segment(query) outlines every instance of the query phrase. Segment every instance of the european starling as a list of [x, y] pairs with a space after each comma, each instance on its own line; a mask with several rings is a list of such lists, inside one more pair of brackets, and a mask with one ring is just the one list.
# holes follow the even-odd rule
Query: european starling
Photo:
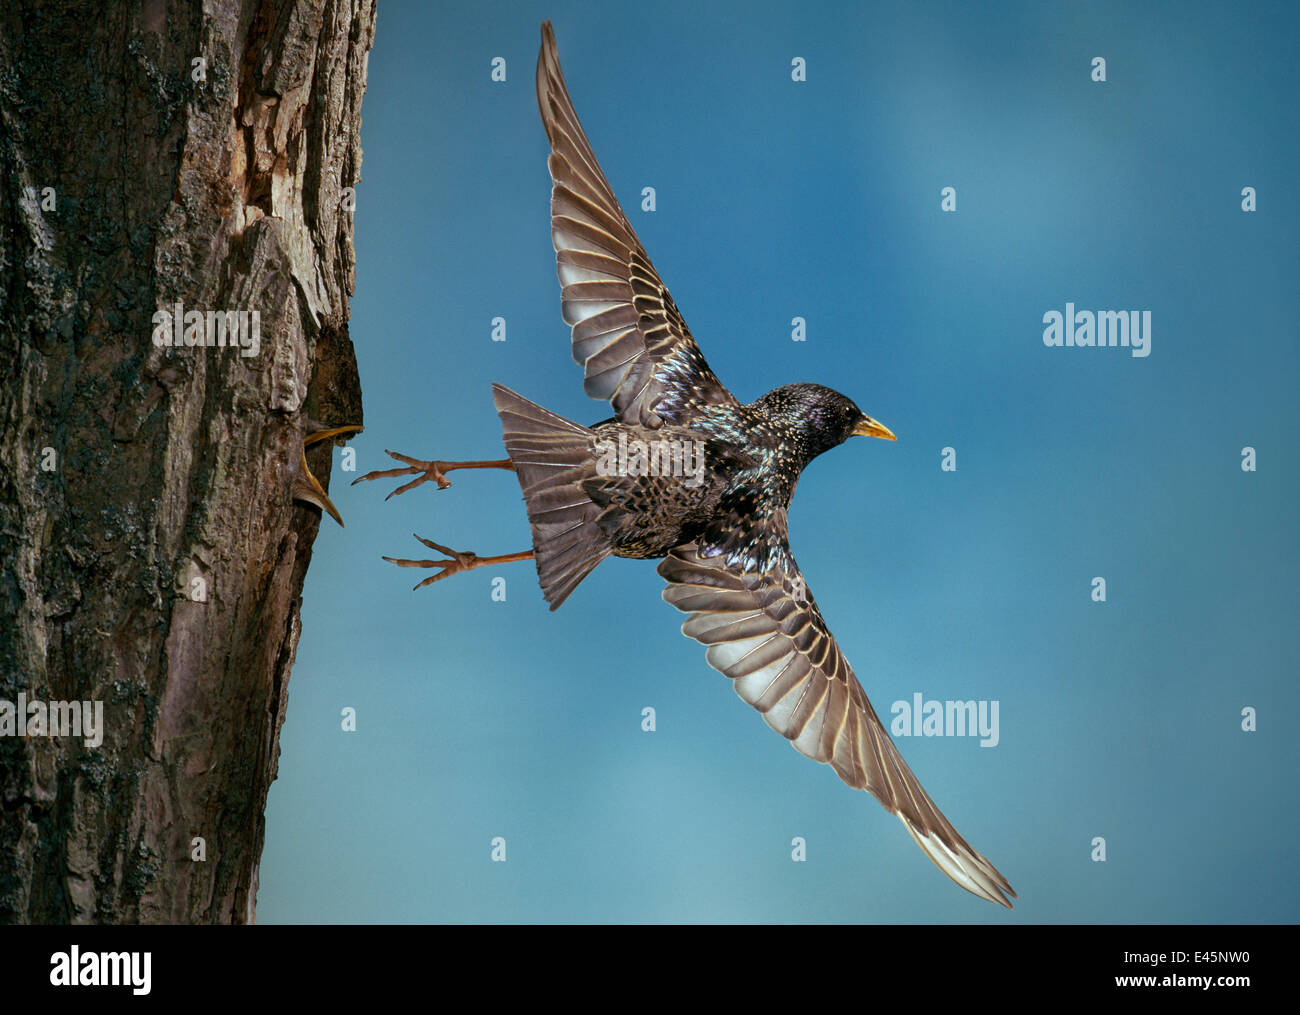
[[741, 404], [711, 371], [599, 167], [565, 87], [550, 23], [544, 21], [537, 73], [538, 106], [552, 150], [548, 163], [553, 182], [551, 214], [564, 321], [572, 326], [572, 356], [585, 367], [585, 392], [612, 405], [614, 417], [589, 427], [570, 422], [498, 384], [493, 389], [509, 459], [468, 462], [423, 461], [393, 454], [409, 467], [372, 472], [358, 480], [415, 475], [396, 495], [428, 481], [449, 487], [445, 473], [458, 468], [504, 468], [517, 472], [532, 532], [532, 550], [483, 559], [416, 537], [448, 560], [387, 559], [400, 565], [440, 569], [420, 586], [478, 566], [532, 558], [552, 611], [605, 557], [660, 558], [665, 600], [689, 615], [681, 631], [707, 646], [707, 662], [733, 680], [733, 688], [802, 754], [831, 766], [849, 786], [869, 791], [900, 820], [928, 856], [956, 883], [982, 898], [1007, 906], [1015, 893], [1005, 878], [960, 836], [929, 798], [898, 752], [826, 625], [788, 547], [787, 510], [801, 472], [814, 458], [856, 435], [895, 439], [890, 430], [830, 388], [806, 383], [781, 386], [749, 404]]

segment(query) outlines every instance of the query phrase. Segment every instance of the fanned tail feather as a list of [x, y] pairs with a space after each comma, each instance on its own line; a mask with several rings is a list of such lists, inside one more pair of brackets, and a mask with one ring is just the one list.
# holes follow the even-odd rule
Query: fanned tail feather
[[505, 446], [516, 471], [527, 506], [540, 585], [551, 610], [557, 609], [579, 583], [612, 551], [609, 538], [596, 522], [603, 509], [583, 491], [582, 482], [596, 476], [594, 447], [597, 437], [593, 430], [571, 422], [499, 384], [493, 384], [493, 398], [502, 423]]

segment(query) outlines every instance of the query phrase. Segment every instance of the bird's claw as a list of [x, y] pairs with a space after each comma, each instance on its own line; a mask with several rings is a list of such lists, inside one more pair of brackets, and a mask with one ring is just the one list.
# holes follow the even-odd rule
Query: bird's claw
[[414, 534], [415, 538], [428, 547], [446, 555], [450, 559], [440, 560], [423, 560], [401, 559], [384, 556], [383, 559], [403, 567], [438, 568], [438, 573], [426, 578], [415, 586], [414, 590], [479, 566], [482, 562], [475, 553], [456, 551]]
[[451, 481], [445, 477], [444, 470], [449, 462], [420, 460], [385, 449], [389, 456], [399, 461], [406, 463], [407, 467], [384, 470], [374, 470], [353, 480], [352, 486], [363, 481], [412, 475], [418, 477], [389, 493], [385, 500], [413, 489], [431, 480], [435, 481], [441, 490], [452, 486]]

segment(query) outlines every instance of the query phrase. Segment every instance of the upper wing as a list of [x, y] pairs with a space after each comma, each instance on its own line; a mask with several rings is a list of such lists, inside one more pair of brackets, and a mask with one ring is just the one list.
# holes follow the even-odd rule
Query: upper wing
[[789, 567], [743, 573], [728, 568], [725, 557], [701, 558], [692, 542], [672, 550], [657, 570], [670, 583], [663, 593], [664, 599], [689, 615], [681, 631], [708, 646], [708, 663], [733, 680], [733, 688], [804, 755], [830, 765], [851, 787], [868, 790], [891, 812], [898, 815], [916, 842], [951, 879], [976, 895], [1011, 908], [1005, 894], [1016, 895], [1005, 878], [955, 831], [906, 765], [828, 629], [792, 558], [782, 554]]
[[737, 402], [709, 368], [607, 182], [579, 122], [562, 75], [550, 22], [544, 21], [537, 71], [537, 93], [540, 112], [552, 149], [548, 164], [553, 181], [551, 213], [564, 320], [572, 326], [573, 359], [585, 366], [584, 390], [593, 398], [609, 400], [619, 420], [657, 428], [664, 422], [683, 424], [708, 405]]

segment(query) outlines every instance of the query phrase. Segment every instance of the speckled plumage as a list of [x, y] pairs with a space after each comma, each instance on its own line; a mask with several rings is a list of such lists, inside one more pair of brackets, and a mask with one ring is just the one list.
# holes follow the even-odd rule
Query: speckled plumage
[[663, 558], [673, 547], [696, 540], [705, 556], [722, 555], [729, 566], [749, 571], [789, 565], [786, 514], [802, 469], [816, 456], [843, 442], [866, 417], [848, 398], [815, 383], [779, 387], [751, 404], [720, 403], [677, 414], [678, 422], [666, 423], [655, 429], [610, 419], [591, 428], [599, 438], [616, 442], [620, 437], [647, 442], [698, 441], [703, 445], [705, 464], [703, 479], [696, 489], [685, 484], [680, 476], [628, 476], [594, 477], [584, 483], [584, 491], [607, 510], [601, 527], [611, 536], [616, 557]]
[[[706, 645], [708, 662], [733, 680], [734, 689], [803, 754], [832, 766], [846, 783], [874, 794], [948, 876], [975, 895], [1009, 907], [1010, 884], [944, 819], [901, 757], [825, 623], [789, 549], [787, 512], [801, 472], [816, 457], [856, 434], [894, 438], [845, 396], [817, 384], [781, 386], [748, 404], [741, 404], [712, 373], [602, 173], [577, 117], [563, 79], [549, 22], [544, 24], [537, 79], [539, 109], [551, 144], [552, 230], [565, 321], [571, 326], [573, 357], [584, 366], [586, 393], [611, 404], [616, 416], [590, 428], [574, 424], [501, 386], [493, 386], [507, 450], [525, 498], [541, 587], [554, 610], [607, 555], [663, 559], [658, 570], [669, 584], [663, 598], [689, 615], [682, 632]], [[697, 441], [703, 445], [703, 470], [690, 476], [646, 473], [646, 457], [615, 460], [610, 448]]]

